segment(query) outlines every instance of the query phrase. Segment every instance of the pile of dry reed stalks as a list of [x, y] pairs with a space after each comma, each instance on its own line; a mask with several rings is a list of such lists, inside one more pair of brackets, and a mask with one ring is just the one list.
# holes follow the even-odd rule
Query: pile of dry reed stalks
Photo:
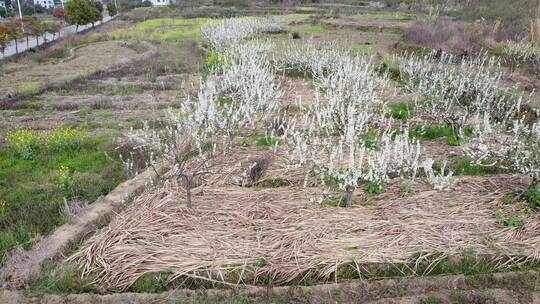
[[[453, 192], [435, 192], [419, 184], [412, 185], [416, 192], [405, 196], [399, 193], [399, 183], [392, 184], [374, 205], [357, 205], [351, 208], [322, 207], [309, 201], [321, 195], [317, 188], [304, 189], [296, 186], [256, 191], [252, 189], [229, 185], [199, 187], [194, 196], [194, 208], [186, 209], [183, 189], [173, 182], [167, 182], [158, 187], [149, 189], [106, 227], [84, 243], [81, 250], [67, 260], [81, 267], [84, 276], [94, 278], [96, 283], [106, 288], [124, 290], [144, 274], [168, 271], [174, 273], [170, 280], [196, 279], [227, 284], [255, 284], [271, 281], [275, 284], [285, 284], [292, 281], [299, 282], [308, 277], [312, 280], [338, 279], [336, 273], [340, 265], [356, 265], [359, 275], [365, 275], [365, 265], [372, 263], [410, 263], [413, 255], [418, 252], [435, 253], [444, 256], [460, 255], [467, 249], [479, 254], [505, 256], [523, 259], [540, 259], [540, 219], [533, 213], [522, 230], [501, 227], [493, 215], [502, 204], [499, 199], [514, 189], [526, 189], [529, 179], [509, 176], [486, 177], [463, 178]], [[366, 203], [366, 198], [359, 194], [355, 199]], [[500, 267], [509, 266], [501, 262]]]

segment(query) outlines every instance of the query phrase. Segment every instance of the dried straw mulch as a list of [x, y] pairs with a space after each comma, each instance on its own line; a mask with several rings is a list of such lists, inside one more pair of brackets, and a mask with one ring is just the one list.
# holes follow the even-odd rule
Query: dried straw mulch
[[[399, 183], [394, 184], [373, 203], [346, 208], [322, 207], [309, 201], [320, 196], [320, 191], [315, 188], [305, 189], [295, 186], [257, 191], [237, 186], [211, 186], [197, 188], [192, 210], [185, 207], [183, 190], [173, 182], [149, 189], [106, 227], [85, 242], [81, 250], [68, 259], [81, 267], [84, 275], [95, 278], [97, 284], [110, 289], [125, 289], [146, 273], [169, 271], [174, 273], [173, 279], [200, 279], [228, 284], [253, 284], [270, 279], [276, 284], [282, 284], [308, 276], [324, 280], [330, 278], [341, 264], [355, 262], [359, 270], [368, 263], [398, 263], [411, 262], [411, 256], [419, 252], [436, 253], [450, 256], [462, 254], [467, 249], [479, 254], [493, 254], [532, 259], [540, 259], [540, 220], [537, 214], [530, 214], [524, 229], [502, 228], [494, 217], [495, 211], [502, 207], [501, 197], [512, 190], [525, 189], [529, 180], [513, 176], [488, 177], [462, 178], [452, 192], [435, 192], [420, 184], [413, 184], [414, 192], [405, 196], [399, 193]], [[355, 198], [364, 203], [368, 200], [365, 195], [359, 193]]]

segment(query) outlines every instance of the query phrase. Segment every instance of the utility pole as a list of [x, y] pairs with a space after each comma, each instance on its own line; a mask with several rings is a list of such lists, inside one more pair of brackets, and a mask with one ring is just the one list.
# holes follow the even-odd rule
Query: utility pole
[[21, 0], [17, 0], [19, 15], [21, 23], [21, 25], [23, 33], [25, 32], [24, 25], [22, 17], [22, 13], [20, 1]]

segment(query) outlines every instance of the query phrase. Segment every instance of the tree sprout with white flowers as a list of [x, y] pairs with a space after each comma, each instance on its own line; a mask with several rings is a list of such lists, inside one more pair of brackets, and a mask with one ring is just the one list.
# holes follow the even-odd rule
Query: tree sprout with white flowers
[[432, 54], [421, 57], [414, 55], [406, 55], [398, 59], [398, 64], [400, 72], [400, 80], [408, 91], [421, 93], [427, 99], [416, 106], [434, 120], [445, 123], [452, 127], [455, 135], [459, 141], [465, 137], [465, 129], [473, 117], [488, 115], [493, 119], [506, 123], [512, 120], [521, 107], [521, 98], [517, 98], [511, 95], [509, 89], [501, 82], [502, 72], [499, 63], [493, 58], [483, 54], [473, 59], [463, 59], [444, 53], [438, 58]]
[[191, 190], [194, 186], [195, 179], [209, 173], [217, 154], [217, 145], [210, 143], [210, 129], [202, 128], [200, 124], [192, 120], [195, 117], [191, 115], [184, 117], [170, 111], [167, 119], [164, 122], [166, 127], [161, 130], [152, 130], [146, 121], [142, 129], [131, 129], [126, 135], [127, 140], [133, 144], [134, 148], [151, 156], [148, 165], [157, 173], [156, 167], [160, 161], [164, 161], [173, 165], [171, 170], [166, 175], [166, 177], [174, 177], [180, 179], [182, 187], [186, 190], [186, 199], [188, 208], [192, 208]]
[[291, 154], [297, 157], [298, 163], [309, 166], [312, 170], [321, 180], [324, 185], [329, 179], [343, 192], [348, 206], [352, 206], [352, 196], [355, 189], [362, 184], [372, 183], [381, 189], [390, 178], [399, 176], [415, 178], [419, 166], [420, 146], [418, 141], [409, 139], [409, 133], [406, 129], [399, 134], [389, 131], [383, 133], [376, 147], [368, 148], [361, 141], [343, 136], [338, 138], [324, 137], [302, 136], [302, 131], [290, 131], [286, 134], [294, 143]]
[[465, 154], [471, 157], [477, 165], [484, 166], [498, 166], [502, 168], [510, 169], [520, 173], [531, 176], [533, 179], [531, 186], [537, 188], [540, 177], [540, 122], [537, 120], [529, 124], [524, 118], [514, 120], [513, 124], [510, 128], [506, 128], [498, 124], [493, 124], [487, 118], [477, 123], [475, 130], [477, 136], [464, 147]]
[[275, 18], [265, 18], [243, 17], [211, 22], [205, 25], [201, 29], [203, 38], [208, 44], [212, 51], [223, 54], [227, 52], [229, 48], [239, 45], [247, 38], [253, 37], [262, 33], [277, 33], [282, 31], [282, 26]]
[[371, 58], [359, 56], [350, 56], [346, 52], [326, 47], [317, 50], [312, 44], [296, 49], [287, 49], [282, 59], [277, 60], [280, 70], [285, 71], [292, 69], [303, 70], [311, 75], [318, 90], [324, 92], [324, 98], [319, 98], [318, 93], [315, 103], [308, 108], [306, 114], [320, 130], [328, 135], [334, 134], [345, 135], [349, 141], [353, 137], [366, 132], [371, 124], [375, 124], [385, 120], [385, 115], [387, 110], [386, 101], [379, 97], [378, 92], [385, 87], [388, 80], [386, 76], [380, 76], [376, 71]]

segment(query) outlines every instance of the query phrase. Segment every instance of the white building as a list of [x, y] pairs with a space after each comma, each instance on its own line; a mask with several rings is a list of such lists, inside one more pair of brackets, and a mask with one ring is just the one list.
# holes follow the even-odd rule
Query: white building
[[152, 4], [152, 6], [167, 6], [172, 2], [169, 0], [149, 0]]
[[34, 4], [37, 5], [39, 4], [40, 5], [45, 8], [51, 8], [55, 6], [54, 1], [55, 0], [34, 0]]

